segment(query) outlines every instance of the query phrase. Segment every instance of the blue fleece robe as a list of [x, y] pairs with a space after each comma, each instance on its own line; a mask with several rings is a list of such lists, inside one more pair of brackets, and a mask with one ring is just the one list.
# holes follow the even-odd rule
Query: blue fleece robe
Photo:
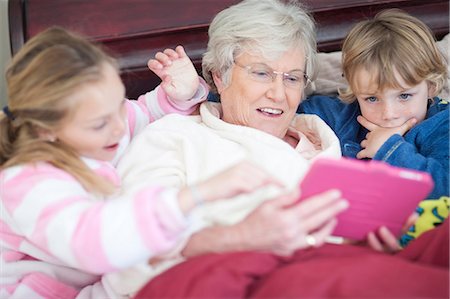
[[[392, 136], [382, 145], [373, 158], [375, 160], [381, 160], [395, 166], [424, 171], [430, 173], [435, 183], [433, 191], [427, 197], [436, 199], [442, 196], [449, 196], [449, 106], [447, 101], [435, 97], [433, 103], [429, 106], [426, 119], [415, 126], [403, 136], [396, 134]], [[300, 104], [297, 113], [317, 114], [334, 130], [340, 141], [343, 156], [356, 158], [356, 154], [363, 149], [360, 144], [369, 131], [357, 122], [357, 116], [361, 114], [358, 103], [345, 104], [336, 97], [322, 96], [311, 96]]]

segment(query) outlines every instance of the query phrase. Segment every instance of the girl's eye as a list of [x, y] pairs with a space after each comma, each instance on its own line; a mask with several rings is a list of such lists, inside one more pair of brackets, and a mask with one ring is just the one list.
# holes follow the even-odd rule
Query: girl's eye
[[93, 127], [94, 128], [92, 129], [97, 131], [103, 129], [106, 125], [107, 124], [106, 121], [98, 125]]
[[371, 103], [377, 102], [379, 100], [375, 97], [368, 97], [364, 100]]
[[402, 94], [400, 94], [399, 98], [402, 100], [407, 100], [413, 95], [406, 93]]

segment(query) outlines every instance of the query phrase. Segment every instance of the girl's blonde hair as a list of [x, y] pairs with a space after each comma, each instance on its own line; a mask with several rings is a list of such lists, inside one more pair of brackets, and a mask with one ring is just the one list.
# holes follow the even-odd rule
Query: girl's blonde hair
[[377, 82], [379, 91], [388, 88], [403, 88], [395, 77], [396, 71], [409, 86], [414, 86], [425, 80], [433, 90], [433, 96], [438, 95], [445, 83], [447, 72], [445, 59], [437, 47], [434, 37], [430, 29], [418, 19], [398, 9], [390, 9], [378, 13], [373, 19], [358, 23], [348, 34], [343, 44], [342, 51], [342, 59], [343, 73], [350, 87], [339, 91], [340, 97], [343, 101], [350, 103], [356, 100], [354, 93], [357, 89], [356, 80], [356, 75], [359, 70], [363, 69], [371, 73]]
[[109, 64], [117, 68], [116, 62], [98, 46], [75, 34], [61, 28], [53, 27], [37, 35], [28, 41], [20, 51], [14, 56], [10, 65], [6, 71], [6, 79], [8, 91], [8, 102], [9, 116], [0, 112], [0, 169], [25, 163], [47, 162], [73, 175], [88, 191], [99, 194], [110, 194], [114, 190], [112, 184], [97, 175], [80, 159], [79, 154], [63, 142], [47, 140], [42, 137], [47, 132], [53, 132], [60, 127], [63, 121], [72, 114], [77, 103], [67, 99], [83, 85], [97, 82], [102, 79], [105, 64]]

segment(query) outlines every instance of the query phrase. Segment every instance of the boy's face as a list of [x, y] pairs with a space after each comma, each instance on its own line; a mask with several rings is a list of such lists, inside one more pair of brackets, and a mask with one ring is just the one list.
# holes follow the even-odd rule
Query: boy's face
[[67, 117], [67, 119], [56, 133], [56, 137], [63, 142], [75, 149], [81, 156], [106, 161], [112, 160], [117, 152], [119, 142], [124, 135], [126, 127], [125, 120], [125, 104], [124, 95], [125, 89], [116, 70], [111, 65], [105, 65], [102, 78], [97, 82], [85, 84], [75, 93], [66, 100], [74, 100], [76, 104], [75, 111]]
[[429, 88], [425, 80], [414, 86], [408, 86], [397, 72], [395, 75], [397, 82], [404, 88], [386, 88], [382, 90], [378, 90], [378, 84], [373, 80], [373, 76], [365, 69], [361, 69], [356, 72], [355, 81], [356, 90], [352, 87], [360, 107], [362, 116], [371, 122], [379, 126], [387, 128], [400, 126], [408, 120], [414, 118], [419, 122], [425, 119], [426, 115], [429, 95]]

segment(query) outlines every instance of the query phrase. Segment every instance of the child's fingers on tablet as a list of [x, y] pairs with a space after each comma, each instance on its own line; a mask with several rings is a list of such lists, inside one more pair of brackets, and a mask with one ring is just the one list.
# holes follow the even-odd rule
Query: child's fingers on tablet
[[396, 252], [402, 249], [396, 237], [391, 232], [387, 227], [382, 226], [379, 230], [378, 233], [379, 236], [384, 245], [386, 251], [391, 252]]
[[373, 249], [377, 251], [383, 252], [384, 250], [384, 248], [382, 244], [374, 232], [370, 232], [367, 236], [367, 242], [369, 246]]

